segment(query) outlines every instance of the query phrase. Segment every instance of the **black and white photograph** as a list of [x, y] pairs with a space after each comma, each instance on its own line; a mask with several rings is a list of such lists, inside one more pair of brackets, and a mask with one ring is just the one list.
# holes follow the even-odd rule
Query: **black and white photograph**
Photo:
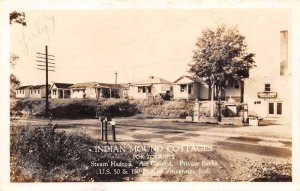
[[[132, 185], [145, 183], [150, 190], [152, 184], [169, 183], [228, 183], [226, 189], [235, 183], [243, 185], [261, 183], [257, 190], [269, 184], [284, 182], [285, 190], [298, 190], [294, 183], [298, 179], [295, 173], [295, 145], [299, 145], [299, 138], [293, 138], [297, 133], [299, 112], [293, 109], [299, 102], [292, 96], [299, 93], [299, 84], [295, 89], [298, 60], [294, 59], [296, 43], [295, 32], [295, 9], [289, 6], [255, 8], [181, 7], [121, 6], [105, 8], [98, 7], [92, 8], [26, 8], [9, 6], [4, 13], [8, 35], [7, 46], [0, 44], [7, 54], [5, 65], [8, 70], [4, 75], [9, 85], [1, 102], [9, 108], [0, 110], [7, 122], [1, 122], [6, 131], [4, 135], [8, 141], [6, 164], [9, 183], [13, 185], [24, 183], [30, 185], [52, 183], [105, 183], [101, 190], [109, 190], [107, 185], [126, 183]], [[271, 189], [283, 190], [283, 186]], [[225, 189], [219, 186], [210, 189]]]

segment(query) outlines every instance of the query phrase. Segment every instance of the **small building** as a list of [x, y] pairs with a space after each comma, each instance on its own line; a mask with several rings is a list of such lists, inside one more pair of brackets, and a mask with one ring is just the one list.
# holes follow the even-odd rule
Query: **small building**
[[66, 83], [53, 83], [51, 86], [50, 90], [51, 92], [51, 98], [58, 98], [62, 99], [71, 98], [71, 89], [70, 87], [74, 84]]
[[32, 85], [28, 85], [26, 86], [20, 86], [16, 88], [16, 98], [29, 98], [30, 96], [30, 91], [32, 87]]
[[96, 98], [96, 87], [97, 82], [86, 82], [84, 83], [77, 83], [71, 86], [70, 85], [71, 93], [71, 98]]
[[[283, 119], [288, 121], [291, 120], [292, 112], [292, 69], [289, 65], [290, 58], [288, 51], [289, 44], [288, 41], [288, 31], [281, 31], [278, 35], [278, 41], [276, 42], [277, 46], [273, 46], [270, 50], [270, 54], [275, 56], [269, 62], [261, 63], [257, 63], [257, 68], [252, 70], [248, 79], [245, 79], [244, 88], [245, 88], [244, 99], [244, 103], [247, 104], [248, 114], [253, 116], [257, 116], [262, 118]], [[264, 70], [263, 67], [269, 67], [271, 70]], [[263, 42], [267, 44], [269, 42]]]
[[[30, 91], [30, 96], [28, 97], [33, 98], [45, 98], [46, 96], [46, 85], [34, 85], [36, 86], [31, 86]], [[48, 85], [49, 90], [50, 90], [50, 85]], [[50, 91], [49, 91], [49, 95], [48, 95], [50, 98]]]
[[198, 99], [199, 100], [205, 100], [209, 99], [210, 95], [210, 89], [209, 85], [199, 78], [183, 75], [181, 77], [174, 81], [173, 89], [174, 99], [179, 99], [194, 100]]
[[139, 81], [132, 83], [129, 85], [129, 89], [128, 94], [129, 98], [134, 99], [146, 99], [150, 97], [162, 96], [163, 95], [172, 91], [172, 84], [171, 82], [161, 78], [153, 77], [155, 76], [150, 76], [149, 78]]
[[71, 93], [71, 98], [120, 98], [120, 92], [122, 88], [122, 85], [118, 84], [101, 83], [95, 82], [87, 82], [85, 83], [77, 83], [71, 86], [70, 85]]

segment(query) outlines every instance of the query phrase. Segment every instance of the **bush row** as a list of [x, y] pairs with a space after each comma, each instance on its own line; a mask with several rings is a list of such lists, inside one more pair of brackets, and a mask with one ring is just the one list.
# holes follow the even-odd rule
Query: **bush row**
[[[137, 154], [132, 151], [126, 150], [126, 152], [110, 152], [100, 153], [90, 152], [94, 150], [94, 146], [111, 145], [97, 140], [92, 139], [84, 134], [67, 134], [63, 131], [57, 132], [51, 128], [47, 127], [18, 127], [12, 126], [11, 133], [11, 182], [75, 182], [98, 181], [122, 181], [128, 178], [133, 178], [134, 174], [109, 174], [103, 175], [99, 174], [100, 167], [91, 167], [91, 161], [95, 161], [101, 163], [113, 160], [117, 162], [132, 162], [132, 167], [101, 167], [103, 170], [110, 169], [112, 173], [114, 169], [118, 169], [122, 172], [124, 168], [128, 171], [136, 168], [139, 164], [140, 160], [134, 159], [133, 155]], [[153, 154], [144, 152], [138, 154], [140, 155]]]

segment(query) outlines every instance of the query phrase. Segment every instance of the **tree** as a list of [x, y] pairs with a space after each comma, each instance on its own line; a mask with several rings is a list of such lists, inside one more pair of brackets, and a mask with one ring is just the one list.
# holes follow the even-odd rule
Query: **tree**
[[[24, 26], [26, 26], [25, 14], [24, 12], [20, 12], [14, 11], [10, 13], [10, 24], [12, 24], [14, 22], [20, 24]], [[14, 97], [17, 86], [19, 86], [21, 83], [15, 75], [11, 73], [10, 76], [10, 97]], [[10, 55], [10, 60], [9, 60], [11, 68], [14, 68], [18, 59], [20, 57], [12, 53]]]
[[25, 26], [27, 25], [25, 18], [25, 14], [24, 12], [20, 12], [14, 11], [10, 13], [10, 24], [12, 24], [14, 22], [22, 25]]
[[245, 41], [245, 37], [240, 34], [237, 28], [233, 27], [229, 28], [224, 25], [222, 26], [218, 26], [215, 30], [207, 29], [202, 31], [202, 36], [197, 40], [196, 45], [196, 50], [193, 51], [193, 63], [189, 64], [190, 68], [189, 72], [205, 80], [211, 87], [212, 92], [211, 95], [212, 100], [211, 107], [211, 116], [213, 116], [213, 93], [216, 89], [218, 100], [218, 110], [218, 120], [221, 121], [220, 101], [220, 97], [221, 89], [234, 84], [240, 82], [245, 78], [249, 77], [249, 70], [254, 67], [255, 67], [253, 57], [256, 55], [253, 53], [247, 53], [247, 45]]

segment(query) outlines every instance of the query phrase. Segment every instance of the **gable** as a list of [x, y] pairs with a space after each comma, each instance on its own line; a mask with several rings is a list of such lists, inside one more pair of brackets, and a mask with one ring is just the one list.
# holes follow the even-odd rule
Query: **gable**
[[173, 83], [176, 84], [187, 84], [195, 82], [189, 78], [186, 77], [184, 76], [180, 78]]

